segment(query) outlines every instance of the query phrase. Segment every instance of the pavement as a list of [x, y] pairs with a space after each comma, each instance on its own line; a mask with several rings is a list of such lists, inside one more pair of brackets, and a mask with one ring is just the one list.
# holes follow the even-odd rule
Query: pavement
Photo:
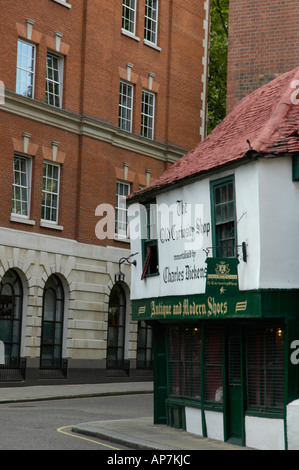
[[[105, 421], [97, 421], [77, 424], [72, 427], [72, 431], [83, 435], [96, 437], [120, 445], [137, 450], [167, 450], [171, 451], [178, 450], [249, 450], [246, 448], [189, 433], [181, 429], [172, 428], [166, 425], [153, 424], [153, 416], [134, 419], [124, 419]], [[8, 403], [62, 399], [114, 395], [149, 393], [153, 393], [153, 382], [123, 382], [121, 383], [85, 384], [71, 385], [52, 385], [9, 387], [0, 388], [0, 403]]]

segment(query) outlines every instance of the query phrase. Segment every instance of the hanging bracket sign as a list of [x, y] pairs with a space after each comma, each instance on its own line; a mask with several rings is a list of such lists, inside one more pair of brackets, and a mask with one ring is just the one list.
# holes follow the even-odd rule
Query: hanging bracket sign
[[207, 265], [206, 284], [206, 294], [215, 296], [232, 297], [239, 293], [238, 281], [238, 277], [237, 266], [239, 262], [237, 258], [207, 258], [206, 261]]

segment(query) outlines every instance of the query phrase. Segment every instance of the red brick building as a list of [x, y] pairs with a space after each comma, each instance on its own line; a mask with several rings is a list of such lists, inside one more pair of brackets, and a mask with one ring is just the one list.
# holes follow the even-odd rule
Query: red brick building
[[279, 1], [281, 0], [229, 0], [229, 34], [227, 92], [227, 112], [231, 111], [236, 102], [276, 77], [297, 67], [299, 56], [298, 44], [299, 38], [299, 15], [298, 4], [293, 0]]
[[[148, 184], [205, 136], [206, 76], [209, 2], [195, 0], [162, 2], [158, 0], [88, 0], [48, 0], [13, 3], [1, 0], [0, 110], [1, 191], [0, 234], [0, 382], [31, 383], [59, 380], [71, 382], [151, 377], [151, 335], [145, 325], [132, 321], [130, 307], [130, 264], [118, 262], [130, 254], [126, 230], [126, 209], [121, 197]], [[103, 236], [97, 228], [103, 214], [101, 204], [108, 204], [115, 212], [115, 229], [112, 237]], [[115, 284], [114, 276], [120, 265], [126, 277], [122, 284]]]

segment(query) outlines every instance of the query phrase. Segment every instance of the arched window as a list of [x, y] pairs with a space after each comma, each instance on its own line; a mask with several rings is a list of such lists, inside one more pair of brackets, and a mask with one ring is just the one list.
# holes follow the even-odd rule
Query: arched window
[[0, 359], [0, 365], [10, 368], [20, 368], [20, 362], [21, 331], [22, 315], [22, 307], [23, 293], [22, 284], [17, 272], [11, 269], [5, 273], [0, 284], [0, 335], [1, 349], [2, 353]]
[[62, 366], [62, 346], [63, 330], [64, 308], [64, 292], [62, 284], [59, 278], [54, 274], [50, 276], [45, 285], [43, 299], [43, 311], [42, 322], [41, 343], [40, 366], [41, 369], [60, 369]]
[[116, 284], [111, 291], [109, 303], [108, 324], [107, 358], [107, 369], [120, 369], [124, 368], [124, 345], [125, 331], [126, 297], [123, 288], [118, 284]]

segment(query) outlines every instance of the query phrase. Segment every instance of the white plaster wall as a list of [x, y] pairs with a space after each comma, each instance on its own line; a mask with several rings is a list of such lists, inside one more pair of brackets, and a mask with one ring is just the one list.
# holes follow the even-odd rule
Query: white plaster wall
[[223, 413], [219, 412], [205, 410], [205, 417], [207, 433], [207, 437], [218, 440], [223, 441], [224, 441], [224, 436], [223, 417]]
[[186, 431], [194, 434], [202, 436], [203, 435], [202, 428], [202, 411], [199, 409], [185, 407], [186, 429]]
[[287, 436], [288, 450], [299, 450], [299, 400], [297, 399], [287, 405], [287, 418], [286, 416], [287, 424]]
[[246, 446], [249, 447], [261, 450], [285, 450], [284, 427], [284, 420], [282, 419], [260, 418], [262, 417], [245, 416], [245, 426]]
[[247, 246], [247, 263], [243, 262], [241, 255], [240, 262], [238, 266], [239, 290], [253, 290], [259, 288], [260, 254], [260, 220], [259, 222], [260, 213], [259, 209], [258, 162], [254, 162], [249, 164], [243, 165], [235, 170], [236, 215], [237, 225], [237, 244], [240, 245], [245, 242]]
[[297, 257], [299, 225], [299, 182], [292, 182], [292, 162], [290, 157], [280, 157], [259, 160], [259, 191], [261, 226], [261, 259], [260, 288], [299, 288], [299, 257]]

